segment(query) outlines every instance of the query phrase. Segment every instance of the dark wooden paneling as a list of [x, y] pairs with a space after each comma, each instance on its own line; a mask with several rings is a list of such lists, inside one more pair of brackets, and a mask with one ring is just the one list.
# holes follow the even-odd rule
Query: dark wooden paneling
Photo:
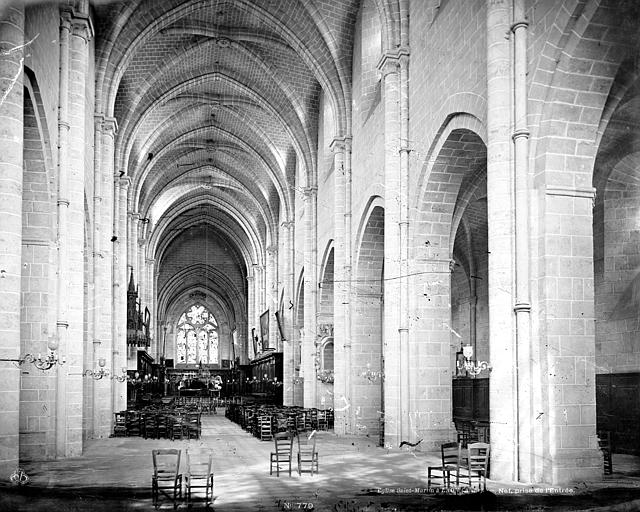
[[452, 380], [452, 385], [453, 417], [454, 421], [464, 421], [489, 422], [489, 378], [457, 378]]
[[640, 423], [640, 373], [623, 373], [621, 374], [602, 374], [596, 375], [596, 399], [597, 431], [611, 431], [613, 453], [640, 454], [640, 431], [638, 427]]

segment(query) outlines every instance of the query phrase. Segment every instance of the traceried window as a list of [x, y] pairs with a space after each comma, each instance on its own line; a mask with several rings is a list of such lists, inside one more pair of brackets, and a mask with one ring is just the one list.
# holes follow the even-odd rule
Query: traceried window
[[219, 349], [218, 326], [217, 321], [204, 305], [195, 304], [182, 314], [177, 324], [177, 363], [190, 364], [217, 364], [219, 360]]

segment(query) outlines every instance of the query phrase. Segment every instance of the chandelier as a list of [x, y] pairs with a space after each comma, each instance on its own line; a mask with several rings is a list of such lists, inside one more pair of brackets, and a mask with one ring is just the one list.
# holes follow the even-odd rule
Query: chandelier
[[89, 376], [96, 380], [101, 380], [99, 379], [110, 377], [111, 379], [115, 379], [119, 382], [123, 382], [127, 377], [126, 372], [126, 368], [122, 368], [122, 375], [111, 375], [109, 369], [105, 369], [106, 362], [106, 358], [99, 358], [98, 363], [99, 368], [95, 370], [88, 369], [83, 372], [83, 376]]
[[57, 337], [53, 336], [50, 336], [47, 343], [48, 351], [47, 355], [44, 358], [40, 353], [36, 355], [29, 353], [16, 359], [8, 359], [2, 358], [0, 361], [5, 361], [14, 362], [20, 365], [24, 364], [26, 362], [34, 364], [37, 369], [45, 371], [51, 369], [55, 364], [62, 365], [66, 363], [66, 357], [59, 358], [57, 353], [58, 345]]
[[474, 349], [472, 345], [468, 344], [469, 345], [462, 346], [460, 351], [456, 353], [456, 364], [458, 371], [463, 372], [463, 371], [475, 376], [480, 374], [483, 370], [491, 370], [491, 367], [487, 361], [481, 361], [477, 362], [473, 360]]
[[384, 378], [384, 373], [381, 371], [372, 371], [370, 363], [367, 363], [367, 369], [359, 374], [366, 379], [371, 383], [377, 382], [379, 380]]

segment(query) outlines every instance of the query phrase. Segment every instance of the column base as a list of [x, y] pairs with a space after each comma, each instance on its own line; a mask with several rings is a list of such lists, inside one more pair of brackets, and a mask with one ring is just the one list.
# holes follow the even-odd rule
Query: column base
[[577, 482], [592, 481], [601, 481], [603, 478], [603, 457], [601, 451], [595, 448], [590, 449], [576, 450], [563, 450], [563, 453], [556, 455], [551, 462], [550, 475], [551, 485], [564, 485]]

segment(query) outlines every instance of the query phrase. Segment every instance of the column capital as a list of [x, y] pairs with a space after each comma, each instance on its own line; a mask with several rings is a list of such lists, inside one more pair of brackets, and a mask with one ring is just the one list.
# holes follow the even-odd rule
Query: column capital
[[266, 248], [267, 255], [268, 254], [272, 256], [278, 253], [278, 246], [276, 245], [271, 245]]
[[115, 178], [121, 189], [126, 189], [132, 184], [132, 180], [129, 176], [123, 175], [119, 175]]
[[132, 220], [139, 220], [141, 216], [139, 212], [129, 211], [127, 212], [128, 216], [132, 218]]
[[102, 131], [104, 127], [104, 114], [100, 113], [95, 113], [94, 116], [94, 122], [95, 130], [98, 131]]
[[288, 220], [281, 223], [281, 227], [282, 227], [286, 229], [290, 229], [294, 227], [295, 226], [295, 222], [292, 220]]
[[117, 119], [114, 117], [103, 116], [103, 132], [107, 135], [114, 137], [117, 133], [118, 129]]
[[330, 149], [335, 153], [339, 152], [343, 152], [351, 147], [352, 137], [348, 136], [336, 136], [329, 144]]
[[146, 258], [145, 260], [146, 264], [151, 265], [157, 262], [155, 258]]
[[61, 11], [60, 15], [61, 17], [61, 25], [71, 30], [71, 33], [76, 36], [80, 37], [87, 42], [94, 37], [95, 33], [92, 21], [90, 15], [82, 13], [76, 12], [76, 9], [65, 7]]
[[253, 283], [255, 281], [255, 277], [252, 275], [247, 275], [246, 279], [249, 283]]
[[141, 248], [142, 247], [145, 245], [146, 241], [146, 239], [144, 238], [139, 238], [138, 240], [138, 244]]
[[389, 74], [397, 73], [401, 65], [408, 62], [410, 54], [409, 48], [405, 47], [402, 47], [397, 49], [384, 52], [381, 56], [376, 67], [383, 77], [387, 76]]
[[303, 188], [303, 192], [304, 196], [305, 199], [309, 198], [314, 197], [317, 195], [318, 188], [315, 186], [311, 186], [313, 187], [307, 187]]

